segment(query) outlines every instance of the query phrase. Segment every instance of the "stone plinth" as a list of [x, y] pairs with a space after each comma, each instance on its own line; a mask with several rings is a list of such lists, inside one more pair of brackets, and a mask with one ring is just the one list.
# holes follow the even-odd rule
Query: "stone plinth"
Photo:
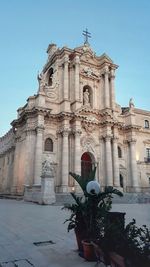
[[42, 169], [41, 184], [42, 185], [25, 186], [24, 200], [26, 201], [35, 202], [41, 204], [47, 205], [54, 204], [56, 201], [54, 187], [55, 168], [55, 163], [54, 163], [46, 161], [41, 165], [43, 165]]

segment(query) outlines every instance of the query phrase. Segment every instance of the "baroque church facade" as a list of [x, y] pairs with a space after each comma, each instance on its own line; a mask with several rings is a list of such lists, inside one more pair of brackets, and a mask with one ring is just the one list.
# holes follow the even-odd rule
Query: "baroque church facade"
[[118, 66], [105, 54], [98, 56], [94, 53], [88, 43], [86, 43], [80, 47], [73, 49], [66, 47], [60, 49], [54, 44], [50, 44], [47, 49], [48, 59], [42, 71], [38, 76], [39, 87], [37, 94], [28, 98], [26, 104], [22, 107], [18, 109], [18, 118], [11, 122], [12, 127], [6, 135], [0, 138], [0, 193], [15, 194], [23, 194], [25, 186], [41, 185], [41, 179], [42, 163], [46, 160], [55, 164], [55, 174], [54, 181], [56, 193], [66, 193], [73, 190], [78, 191], [78, 188], [71, 176], [69, 175], [69, 171], [79, 174], [85, 179], [88, 172], [92, 170], [93, 166], [96, 166], [96, 179], [100, 182], [101, 186], [109, 185], [121, 189], [125, 192], [150, 192], [150, 111], [141, 110], [135, 107], [131, 98], [128, 107], [122, 107], [116, 103], [115, 96], [115, 73]]

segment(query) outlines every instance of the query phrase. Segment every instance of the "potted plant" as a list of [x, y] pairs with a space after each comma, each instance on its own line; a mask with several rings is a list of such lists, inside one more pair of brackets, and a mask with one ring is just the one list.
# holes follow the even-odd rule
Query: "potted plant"
[[100, 245], [104, 253], [107, 253], [110, 260], [110, 263], [115, 264], [120, 267], [142, 267], [140, 266], [146, 267], [150, 266], [150, 233], [149, 229], [145, 226], [140, 227], [140, 228], [136, 226], [136, 221], [133, 219], [129, 224], [128, 223], [124, 229], [123, 230], [122, 223], [116, 223], [112, 222], [112, 223], [106, 225], [105, 229], [105, 233], [103, 238], [101, 241]]
[[[95, 177], [96, 167], [90, 174], [85, 181], [80, 175], [73, 174], [75, 173], [70, 173], [80, 186], [84, 194], [79, 198], [75, 193], [71, 193], [71, 194], [75, 202], [72, 204], [64, 204], [64, 208], [71, 211], [71, 216], [64, 222], [69, 222], [68, 227], [68, 231], [74, 228], [77, 232], [81, 234], [81, 239], [85, 239], [81, 244], [90, 244], [91, 248], [91, 242], [101, 235], [103, 235], [104, 227], [105, 217], [107, 213], [111, 208], [112, 202], [112, 195], [115, 194], [122, 196], [122, 192], [112, 187], [105, 187], [103, 192], [100, 191], [100, 185], [95, 181]], [[88, 260], [90, 260], [86, 255], [84, 251], [84, 257]]]

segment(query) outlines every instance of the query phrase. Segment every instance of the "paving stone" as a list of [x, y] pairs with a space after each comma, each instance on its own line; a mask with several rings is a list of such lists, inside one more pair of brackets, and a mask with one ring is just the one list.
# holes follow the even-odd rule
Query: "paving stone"
[[[71, 267], [93, 267], [97, 264], [94, 262], [87, 262], [82, 258], [78, 256], [76, 244], [75, 236], [73, 231], [67, 232], [67, 224], [64, 224], [65, 219], [71, 214], [67, 211], [61, 210], [61, 206], [42, 206], [35, 204], [12, 200], [0, 199], [0, 213], [1, 217], [0, 224], [0, 267], [16, 267], [13, 262], [17, 263], [18, 267]], [[136, 219], [138, 225], [146, 224], [146, 225], [150, 226], [150, 204], [113, 204], [113, 211], [117, 211], [126, 212], [126, 221], [127, 223], [134, 218]], [[51, 240], [56, 244], [50, 244], [36, 247], [33, 243], [38, 242], [47, 241]]]
[[10, 262], [6, 262], [8, 263], [2, 263], [1, 262], [0, 267], [15, 267], [14, 263]]
[[35, 266], [29, 262], [30, 261], [24, 260], [17, 260], [19, 261], [15, 261], [15, 267], [28, 267]]

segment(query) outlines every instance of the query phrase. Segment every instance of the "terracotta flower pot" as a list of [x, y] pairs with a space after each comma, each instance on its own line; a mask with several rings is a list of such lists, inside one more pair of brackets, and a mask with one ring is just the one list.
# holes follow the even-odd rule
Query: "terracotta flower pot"
[[83, 246], [83, 250], [84, 258], [88, 261], [96, 261], [96, 257], [95, 253], [94, 248], [91, 242], [86, 240], [83, 240], [82, 242]]
[[86, 237], [85, 231], [82, 231], [77, 228], [74, 229], [74, 230], [77, 242], [77, 244], [79, 252], [81, 252], [79, 251], [83, 252], [83, 248], [82, 239], [83, 241]]

